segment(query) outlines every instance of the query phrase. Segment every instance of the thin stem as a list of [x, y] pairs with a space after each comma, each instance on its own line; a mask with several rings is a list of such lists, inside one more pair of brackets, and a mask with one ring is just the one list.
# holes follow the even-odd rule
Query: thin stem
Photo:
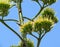
[[27, 17], [23, 17], [23, 18], [28, 20], [33, 21], [33, 20]]
[[38, 3], [40, 7], [42, 7], [40, 3], [38, 2], [36, 3]]
[[32, 20], [33, 20], [40, 14], [43, 9], [43, 6], [41, 9]]
[[20, 35], [8, 25], [2, 20], [0, 18], [1, 23], [3, 24], [8, 28], [15, 34], [23, 41], [24, 41]]
[[41, 36], [41, 39], [45, 36], [46, 32]]
[[37, 39], [39, 38], [37, 37], [31, 33], [29, 34], [31, 35]]
[[42, 7], [40, 3], [38, 2], [40, 1], [31, 0], [37, 2], [38, 3], [40, 7]]
[[13, 19], [4, 19], [4, 21], [10, 21], [19, 22], [17, 20]]
[[42, 10], [48, 6], [49, 5], [45, 6], [43, 4], [43, 8], [42, 6], [40, 10], [32, 20], [33, 20], [40, 14]]
[[[37, 47], [39, 47], [40, 46], [40, 44], [43, 37], [45, 36], [46, 33], [48, 32], [45, 32], [43, 35], [41, 34], [41, 31], [39, 35], [39, 38], [38, 39]], [[41, 36], [42, 35], [42, 36]]]

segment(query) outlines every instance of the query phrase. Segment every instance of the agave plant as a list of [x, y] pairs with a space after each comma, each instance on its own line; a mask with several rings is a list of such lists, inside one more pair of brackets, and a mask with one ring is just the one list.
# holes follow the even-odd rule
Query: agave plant
[[[28, 34], [32, 36], [37, 39], [37, 46], [35, 47], [39, 47], [41, 40], [44, 36], [45, 34], [49, 32], [58, 21], [57, 16], [56, 18], [55, 13], [53, 9], [49, 7], [46, 7], [50, 5], [51, 5], [57, 1], [55, 0], [31, 0], [34, 1], [37, 3], [39, 3], [37, 4], [41, 7], [39, 11], [34, 17], [35, 18], [30, 19], [30, 18], [24, 16], [22, 12], [22, 7], [21, 2], [22, 4], [23, 0], [0, 0], [0, 16], [3, 17], [8, 15], [9, 10], [11, 7], [11, 3], [9, 2], [14, 2], [16, 7], [18, 10], [17, 9], [18, 13], [19, 20], [12, 19], [8, 19], [6, 20], [2, 18], [1, 20], [0, 18], [0, 22], [6, 26], [7, 27], [19, 37], [20, 40], [21, 38], [21, 40], [18, 46], [14, 46], [14, 45], [10, 47], [34, 47], [34, 43], [28, 38], [27, 37]], [[18, 26], [19, 24], [20, 30], [19, 28], [20, 34], [18, 33], [7, 24], [6, 25], [5, 21], [13, 21], [17, 23]], [[34, 32], [38, 34], [38, 36], [37, 36], [33, 34]], [[26, 18], [28, 21], [25, 21]], [[41, 2], [41, 3], [40, 4], [40, 2]], [[20, 37], [20, 35], [21, 35], [21, 36]]]

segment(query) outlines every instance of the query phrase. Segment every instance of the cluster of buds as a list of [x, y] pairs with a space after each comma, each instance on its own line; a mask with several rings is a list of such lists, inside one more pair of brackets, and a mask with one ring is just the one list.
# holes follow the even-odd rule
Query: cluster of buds
[[0, 16], [7, 16], [8, 15], [8, 11], [10, 7], [10, 0], [0, 0]]
[[54, 23], [51, 19], [45, 18], [44, 18], [40, 16], [41, 17], [37, 17], [39, 18], [35, 20], [34, 25], [34, 31], [37, 31], [35, 32], [40, 31], [43, 29], [46, 31], [50, 31], [49, 30]]
[[30, 21], [26, 23], [25, 22], [22, 26], [21, 24], [21, 30], [20, 31], [24, 33], [28, 33], [32, 32], [33, 27], [32, 26], [32, 22]]
[[57, 23], [58, 21], [57, 17], [53, 15], [55, 15], [55, 14], [54, 10], [52, 8], [48, 8], [48, 7], [44, 9], [43, 10], [41, 13], [41, 14], [43, 18], [46, 17], [49, 19], [53, 20], [54, 23]]
[[43, 29], [48, 32], [48, 30], [49, 32], [55, 23], [53, 20], [48, 18], [49, 17], [44, 17], [44, 18], [41, 16], [40, 16], [38, 17], [33, 21], [35, 22], [28, 22], [22, 25], [21, 28], [21, 32], [25, 33], [29, 33], [35, 31], [33, 32], [41, 31]]
[[56, 0], [40, 0], [45, 4], [46, 4], [50, 5], [56, 2]]

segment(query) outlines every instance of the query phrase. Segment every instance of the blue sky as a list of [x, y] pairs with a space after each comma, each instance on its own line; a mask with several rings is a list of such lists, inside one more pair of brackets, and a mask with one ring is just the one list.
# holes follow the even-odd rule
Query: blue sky
[[[60, 27], [59, 29], [60, 25], [60, 14], [59, 16], [60, 12], [60, 0], [56, 0], [58, 1], [54, 4], [50, 6], [50, 7], [54, 9], [56, 13], [55, 15], [57, 16], [59, 21], [50, 32], [45, 35], [41, 42], [41, 45], [39, 46], [44, 47], [60, 47]], [[1, 23], [0, 24], [0, 47], [10, 47], [12, 45], [18, 45], [18, 43], [20, 40], [17, 36], [6, 27]], [[39, 9], [40, 9], [38, 4], [36, 2], [32, 2], [29, 0], [28, 1], [24, 0], [22, 4], [23, 14], [23, 15], [27, 17], [32, 18], [38, 13]], [[18, 19], [18, 14], [16, 6], [15, 6], [9, 10], [10, 12], [8, 16], [5, 18]], [[19, 30], [19, 26], [14, 22], [5, 22], [9, 25], [19, 33], [20, 33]], [[30, 35], [26, 37], [30, 38], [33, 42], [34, 40], [34, 43], [35, 47], [36, 47], [37, 40], [31, 36]], [[37, 35], [36, 33], [35, 35]]]

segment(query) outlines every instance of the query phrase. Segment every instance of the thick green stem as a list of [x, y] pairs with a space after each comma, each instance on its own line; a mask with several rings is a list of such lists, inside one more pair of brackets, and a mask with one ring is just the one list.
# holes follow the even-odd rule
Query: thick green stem
[[39, 38], [37, 39], [38, 43], [37, 41], [37, 47], [39, 47], [41, 42], [41, 31], [39, 31]]
[[[22, 11], [22, 7], [21, 6], [22, 0], [18, 0], [20, 1], [17, 1], [17, 5], [19, 17], [19, 22], [21, 25], [24, 24], [23, 16]], [[24, 41], [25, 42], [21, 41], [23, 42], [23, 46], [21, 47], [26, 47], [26, 43], [23, 36], [24, 36], [26, 35], [21, 33], [22, 37]], [[25, 38], [26, 38], [26, 37], [25, 36]]]
[[23, 23], [23, 17], [22, 13], [21, 2], [22, 4], [21, 0], [17, 1], [17, 6], [18, 10], [19, 22], [22, 26]]

